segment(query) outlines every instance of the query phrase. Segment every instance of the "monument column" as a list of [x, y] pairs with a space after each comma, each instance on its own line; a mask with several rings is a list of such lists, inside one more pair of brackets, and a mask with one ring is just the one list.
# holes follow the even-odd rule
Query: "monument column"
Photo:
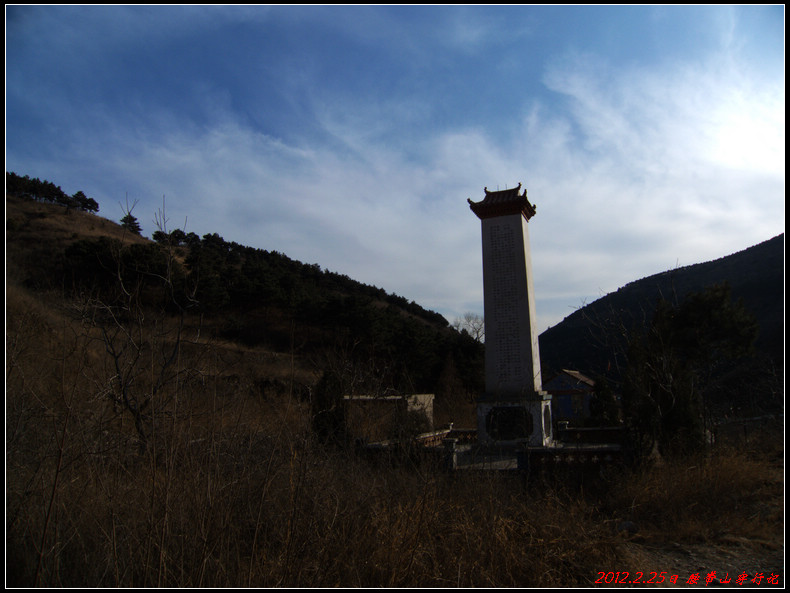
[[550, 446], [552, 438], [550, 396], [542, 390], [538, 335], [535, 323], [535, 308], [528, 227], [528, 222], [536, 211], [519, 185], [515, 188], [492, 192], [485, 190], [485, 199], [479, 202], [468, 201], [473, 212], [481, 219], [483, 260], [485, 335], [485, 393], [478, 402], [478, 439], [481, 444], [507, 446], [525, 442], [534, 447]]

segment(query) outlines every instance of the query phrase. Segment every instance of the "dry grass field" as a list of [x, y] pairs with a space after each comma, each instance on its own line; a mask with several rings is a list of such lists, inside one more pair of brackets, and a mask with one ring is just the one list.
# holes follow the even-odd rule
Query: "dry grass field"
[[[112, 355], [93, 309], [75, 295], [34, 292], [14, 281], [16, 265], [30, 265], [29, 256], [10, 265], [6, 285], [6, 585], [29, 587], [531, 587], [633, 586], [628, 580], [685, 586], [692, 575], [736, 578], [746, 572], [751, 586], [767, 587], [772, 574], [784, 586], [784, 440], [782, 423], [735, 434], [703, 457], [665, 462], [638, 469], [614, 467], [594, 481], [570, 488], [560, 479], [529, 482], [499, 473], [446, 472], [431, 462], [372, 463], [356, 456], [353, 450], [321, 443], [313, 432], [309, 396], [294, 387], [316, 384], [316, 367], [289, 352], [275, 352], [224, 341], [197, 318], [183, 321], [148, 312], [123, 343], [138, 345], [134, 359]], [[147, 419], [144, 447], [129, 407], [111, 397], [122, 373]], [[76, 212], [82, 219], [55, 231], [56, 240], [69, 241], [77, 224], [104, 224]], [[36, 214], [32, 208], [8, 222], [23, 231]]]
[[[783, 574], [783, 454], [781, 430], [716, 450], [710, 456], [643, 469], [612, 471], [588, 490], [563, 488], [562, 483], [523, 484], [520, 480], [494, 474], [447, 474], [430, 465], [371, 465], [348, 451], [321, 445], [310, 431], [309, 405], [290, 397], [287, 389], [264, 396], [257, 386], [263, 376], [279, 375], [283, 386], [293, 377], [288, 366], [278, 365], [277, 355], [194, 339], [180, 355], [181, 378], [162, 408], [155, 411], [150, 447], [141, 455], [131, 419], [102, 393], [108, 378], [101, 345], [89, 331], [11, 286], [8, 291], [6, 422], [7, 581], [15, 586], [403, 586], [590, 586], [607, 573], [665, 573], [687, 579], [694, 573]], [[640, 528], [634, 535], [617, 529], [621, 521], [631, 521]], [[309, 381], [309, 370], [297, 369], [300, 380]]]

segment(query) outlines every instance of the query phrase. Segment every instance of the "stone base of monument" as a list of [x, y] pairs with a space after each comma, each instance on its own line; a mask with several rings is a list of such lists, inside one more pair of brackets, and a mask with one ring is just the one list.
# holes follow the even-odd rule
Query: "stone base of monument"
[[544, 392], [539, 392], [529, 398], [509, 399], [495, 398], [479, 400], [477, 407], [478, 445], [499, 449], [522, 448], [526, 445], [532, 447], [551, 447], [553, 443], [552, 429], [551, 400], [550, 396]]
[[562, 475], [563, 470], [584, 471], [623, 462], [623, 453], [620, 444], [578, 444], [574, 445], [553, 441], [550, 446], [531, 447], [522, 441], [508, 446], [472, 444], [463, 444], [454, 439], [444, 439], [443, 445], [447, 468], [451, 470], [496, 470], [503, 471], [512, 470], [533, 476], [544, 475]]
[[576, 445], [557, 442], [551, 447], [545, 447], [537, 448], [527, 447], [517, 453], [517, 469], [535, 474], [550, 474], [566, 469], [580, 470], [584, 468], [595, 468], [607, 465], [620, 463], [623, 461], [622, 448], [619, 443], [580, 444]]
[[586, 472], [606, 465], [623, 463], [622, 428], [588, 429], [570, 429], [563, 425], [557, 435], [553, 435], [550, 398], [547, 394], [544, 399], [501, 400], [502, 398], [478, 401], [478, 426], [476, 438], [461, 440], [453, 432], [442, 439], [448, 468], [452, 470], [514, 470], [531, 476], [556, 474], [561, 476], [564, 470]]

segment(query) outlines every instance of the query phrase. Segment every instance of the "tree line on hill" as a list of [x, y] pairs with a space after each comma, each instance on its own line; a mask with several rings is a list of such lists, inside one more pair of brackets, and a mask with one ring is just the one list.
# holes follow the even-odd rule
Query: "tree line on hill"
[[358, 282], [345, 275], [321, 269], [318, 264], [307, 264], [294, 260], [279, 252], [249, 247], [226, 241], [216, 233], [207, 234], [202, 237], [177, 229], [168, 233], [157, 229], [151, 239], [163, 246], [187, 248], [185, 263], [192, 273], [201, 275], [204, 306], [212, 310], [227, 306], [234, 308], [254, 305], [262, 300], [295, 310], [304, 309], [315, 309], [315, 299], [325, 303], [341, 295], [355, 295], [359, 298], [370, 299], [395, 307], [426, 322], [442, 327], [449, 326], [448, 321], [440, 314], [423, 308], [415, 302], [380, 288]]
[[38, 201], [43, 201], [58, 204], [65, 207], [67, 212], [73, 208], [88, 212], [96, 213], [100, 210], [98, 203], [92, 198], [87, 197], [81, 190], [70, 196], [52, 182], [35, 178], [31, 179], [28, 175], [20, 176], [13, 172], [6, 172], [6, 192], [14, 195]]
[[[312, 360], [322, 359], [326, 352], [343, 352], [347, 368], [354, 367], [354, 379], [346, 382], [347, 393], [393, 389], [402, 393], [435, 392], [440, 381], [456, 385], [457, 396], [468, 400], [482, 388], [483, 346], [466, 332], [455, 331], [444, 317], [400, 296], [354, 280], [350, 277], [291, 259], [283, 253], [244, 246], [211, 232], [200, 237], [194, 232], [156, 230], [150, 242], [124, 241], [108, 236], [93, 238], [74, 236], [64, 245], [38, 240], [34, 265], [22, 265], [25, 282], [31, 289], [64, 290], [71, 295], [87, 295], [107, 308], [129, 309], [130, 294], [140, 307], [165, 312], [172, 316], [189, 315], [209, 321], [220, 337], [252, 347], [260, 346], [279, 351], [291, 349]], [[55, 185], [7, 173], [8, 193], [55, 203], [62, 203], [44, 196], [59, 196]], [[120, 227], [139, 236], [139, 226], [129, 210], [120, 222]]]
[[[169, 234], [156, 234], [157, 242], [123, 244], [118, 240], [105, 237], [77, 240], [64, 250], [62, 270], [64, 281], [75, 293], [91, 291], [109, 304], [123, 299], [128, 289], [120, 290], [118, 282], [142, 295], [148, 307], [161, 306], [173, 313], [183, 310], [221, 320], [222, 336], [250, 346], [265, 345], [279, 349], [288, 348], [296, 338], [303, 351], [314, 351], [347, 338], [354, 344], [354, 357], [379, 368], [379, 379], [395, 389], [406, 391], [432, 390], [449, 356], [464, 382], [473, 389], [481, 383], [474, 374], [482, 369], [482, 345], [467, 333], [453, 331], [445, 318], [401, 297], [351, 279], [347, 276], [322, 270], [318, 265], [303, 264], [282, 254], [244, 246], [226, 241], [216, 233], [199, 236], [175, 231]], [[163, 293], [161, 279], [167, 275], [172, 285]], [[176, 257], [170, 260], [171, 249]]]

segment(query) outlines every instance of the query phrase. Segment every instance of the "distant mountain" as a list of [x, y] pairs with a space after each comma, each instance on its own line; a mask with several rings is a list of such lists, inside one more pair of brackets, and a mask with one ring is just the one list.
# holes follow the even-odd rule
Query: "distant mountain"
[[662, 296], [669, 301], [680, 300], [689, 293], [702, 291], [712, 284], [728, 283], [734, 300], [742, 299], [745, 308], [755, 316], [760, 330], [756, 345], [757, 349], [771, 358], [781, 369], [784, 357], [784, 233], [743, 251], [716, 260], [671, 270], [635, 281], [581, 308], [540, 335], [540, 352], [544, 376], [564, 368], [575, 369], [592, 376], [603, 373], [613, 364], [611, 349], [604, 346], [611, 343], [615, 336], [607, 336], [604, 329], [617, 319], [625, 327], [637, 327], [650, 319], [657, 301]]

